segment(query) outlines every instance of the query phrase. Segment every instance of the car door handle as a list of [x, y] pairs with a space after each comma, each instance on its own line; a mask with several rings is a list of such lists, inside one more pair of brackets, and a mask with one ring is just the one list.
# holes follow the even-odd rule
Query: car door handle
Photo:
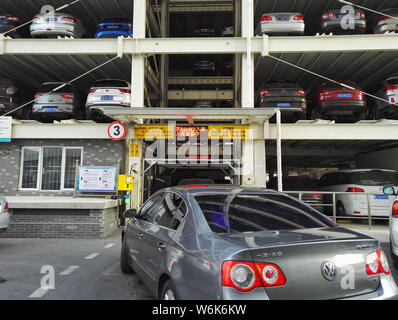
[[162, 249], [166, 248], [167, 244], [163, 242], [158, 242], [157, 246], [158, 245], [159, 250], [164, 250]]

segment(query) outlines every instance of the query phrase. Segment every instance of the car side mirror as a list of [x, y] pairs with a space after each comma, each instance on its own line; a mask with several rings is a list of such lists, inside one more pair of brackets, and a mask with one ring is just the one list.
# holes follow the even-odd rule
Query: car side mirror
[[125, 218], [136, 218], [137, 216], [137, 210], [135, 209], [131, 209], [124, 211], [123, 216]]
[[385, 186], [383, 189], [383, 193], [386, 195], [396, 195], [396, 193], [393, 186]]

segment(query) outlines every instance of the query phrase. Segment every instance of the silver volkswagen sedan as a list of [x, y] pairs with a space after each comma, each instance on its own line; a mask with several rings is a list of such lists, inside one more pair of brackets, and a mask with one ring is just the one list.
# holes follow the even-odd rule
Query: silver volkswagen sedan
[[6, 199], [6, 198], [0, 196], [0, 233], [3, 232], [4, 232], [8, 229], [10, 220], [10, 216], [8, 210], [8, 203]]
[[270, 35], [303, 35], [305, 30], [305, 24], [303, 15], [300, 13], [266, 13], [261, 16], [259, 24], [257, 26], [255, 33], [257, 35], [267, 34]]
[[398, 289], [393, 279], [387, 259], [378, 241], [372, 238], [338, 226], [326, 216], [289, 196], [268, 189], [215, 185], [187, 185], [160, 190], [147, 200], [139, 211], [129, 210], [124, 213], [125, 218], [130, 218], [122, 234], [121, 270], [127, 273], [135, 271], [156, 297], [163, 300], [182, 299], [260, 299], [398, 299]]
[[69, 14], [62, 13], [56, 12], [58, 13], [42, 13], [35, 16], [30, 27], [31, 36], [35, 38], [36, 37], [51, 37], [66, 36], [70, 37], [79, 38], [85, 33], [85, 29], [78, 20]]
[[[390, 234], [391, 255], [393, 260], [394, 267], [398, 269], [398, 197], [393, 203], [390, 218], [389, 220]], [[398, 195], [398, 193], [395, 191], [394, 186], [388, 186], [383, 188], [383, 190], [384, 194], [391, 195]]]

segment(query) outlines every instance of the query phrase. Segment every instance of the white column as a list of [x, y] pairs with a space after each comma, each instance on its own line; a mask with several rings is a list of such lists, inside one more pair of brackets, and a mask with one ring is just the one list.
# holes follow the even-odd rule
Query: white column
[[253, 6], [253, 0], [242, 0], [242, 37], [246, 37], [247, 41], [247, 48], [246, 53], [242, 55], [242, 80], [241, 91], [242, 107], [247, 108], [254, 107], [254, 73], [252, 47], [252, 41], [254, 25]]
[[[145, 57], [142, 55], [132, 55], [132, 77], [131, 82], [132, 86], [131, 103], [131, 107], [143, 107], [145, 103], [145, 61]], [[133, 38], [137, 39], [141, 39], [145, 38], [146, 34], [146, 12], [147, 0], [143, 0], [139, 1], [134, 1], [133, 31]]]

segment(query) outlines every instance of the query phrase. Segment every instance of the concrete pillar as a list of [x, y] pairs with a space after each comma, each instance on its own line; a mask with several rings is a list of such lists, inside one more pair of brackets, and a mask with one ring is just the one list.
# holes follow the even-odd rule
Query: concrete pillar
[[254, 59], [254, 55], [252, 53], [252, 45], [251, 40], [253, 36], [254, 32], [253, 0], [242, 0], [242, 37], [246, 37], [247, 41], [247, 49], [246, 53], [242, 55], [242, 75], [241, 90], [242, 108], [250, 108], [254, 107], [254, 67], [253, 63]]
[[[168, 107], [168, 87], [169, 65], [169, 55], [161, 55], [160, 76], [160, 84], [161, 94], [160, 107]], [[163, 39], [169, 37], [169, 0], [163, 0], [161, 4], [161, 17], [160, 34]]]

